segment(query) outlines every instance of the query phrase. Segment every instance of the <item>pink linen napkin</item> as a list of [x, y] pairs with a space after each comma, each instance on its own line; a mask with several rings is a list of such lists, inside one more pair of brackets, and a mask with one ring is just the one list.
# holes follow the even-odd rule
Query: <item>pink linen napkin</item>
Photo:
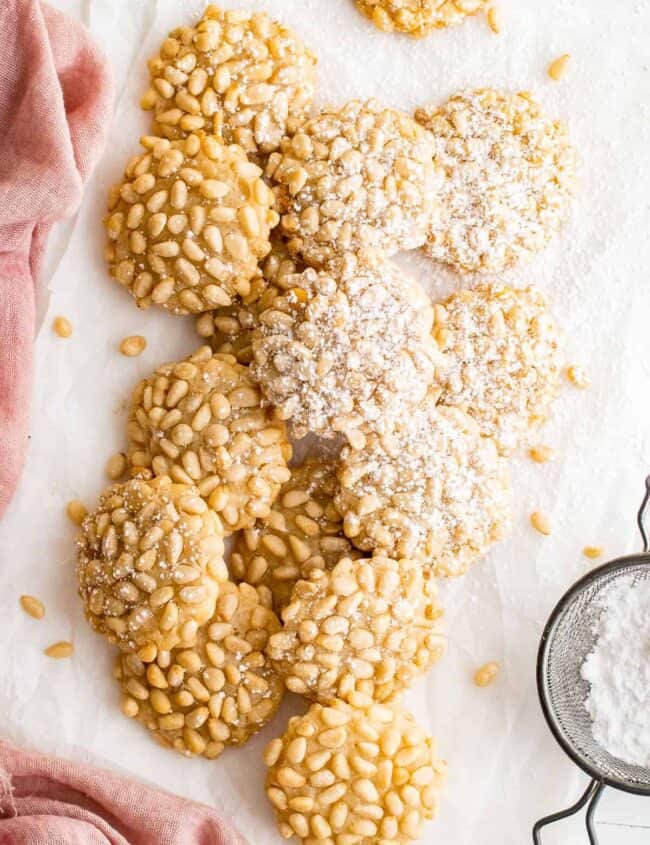
[[107, 62], [83, 26], [37, 0], [0, 0], [0, 518], [14, 492], [21, 471], [26, 451], [32, 376], [32, 353], [38, 274], [49, 228], [56, 221], [76, 212], [84, 185], [103, 148], [110, 122], [113, 84]]
[[22, 750], [0, 742], [0, 845], [246, 845], [246, 841], [214, 809], [167, 794], [90, 766]]

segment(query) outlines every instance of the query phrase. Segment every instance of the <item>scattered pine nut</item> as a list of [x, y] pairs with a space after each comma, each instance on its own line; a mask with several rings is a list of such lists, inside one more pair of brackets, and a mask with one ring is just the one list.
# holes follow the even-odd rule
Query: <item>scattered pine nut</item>
[[486, 15], [487, 21], [492, 33], [499, 34], [501, 30], [501, 23], [502, 21], [500, 9], [493, 6], [488, 8]]
[[483, 688], [489, 686], [495, 679], [499, 671], [499, 664], [496, 662], [488, 662], [475, 671], [474, 678], [474, 682], [476, 686]]
[[589, 378], [584, 368], [578, 365], [573, 365], [567, 368], [567, 378], [574, 386], [580, 389], [586, 389], [590, 384]]
[[59, 641], [46, 648], [44, 653], [49, 657], [57, 659], [68, 658], [73, 654], [73, 644], [68, 641]]
[[73, 500], [67, 503], [66, 510], [67, 514], [71, 521], [80, 526], [88, 512], [86, 507], [79, 500]]
[[551, 534], [551, 526], [550, 521], [547, 516], [537, 511], [531, 514], [530, 521], [533, 527], [540, 533], [547, 536]]
[[42, 619], [45, 614], [45, 607], [40, 600], [33, 596], [25, 594], [20, 597], [20, 603], [24, 611], [33, 618], [38, 619]]
[[145, 336], [136, 335], [134, 336], [128, 336], [122, 340], [119, 348], [122, 355], [129, 357], [135, 357], [141, 354], [147, 346], [147, 342]]
[[110, 480], [117, 481], [125, 474], [127, 465], [126, 456], [124, 453], [116, 453], [108, 459], [105, 470], [107, 476]]
[[529, 448], [529, 455], [532, 460], [538, 463], [545, 463], [552, 459], [554, 455], [554, 450], [548, 446], [540, 445]]
[[549, 77], [555, 81], [559, 81], [564, 75], [567, 69], [568, 64], [570, 60], [570, 54], [564, 54], [552, 62], [549, 66], [547, 72]]
[[56, 334], [62, 338], [67, 338], [71, 336], [72, 332], [72, 324], [66, 317], [58, 316], [53, 320], [53, 327]]
[[585, 546], [583, 550], [584, 556], [590, 559], [595, 559], [601, 557], [604, 551], [603, 547], [599, 546]]

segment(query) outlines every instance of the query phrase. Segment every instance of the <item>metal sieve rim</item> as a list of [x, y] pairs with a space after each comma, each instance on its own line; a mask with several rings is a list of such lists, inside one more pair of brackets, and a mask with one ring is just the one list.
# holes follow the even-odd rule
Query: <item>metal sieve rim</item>
[[572, 585], [555, 606], [544, 628], [538, 650], [536, 676], [538, 694], [543, 714], [552, 734], [560, 746], [571, 760], [588, 775], [600, 783], [629, 793], [646, 796], [650, 794], [650, 786], [636, 786], [615, 778], [605, 776], [569, 742], [550, 703], [550, 694], [548, 682], [549, 649], [556, 629], [566, 610], [582, 592], [603, 576], [616, 572], [621, 572], [630, 566], [642, 564], [650, 567], [650, 553], [638, 553], [614, 559], [592, 570]]

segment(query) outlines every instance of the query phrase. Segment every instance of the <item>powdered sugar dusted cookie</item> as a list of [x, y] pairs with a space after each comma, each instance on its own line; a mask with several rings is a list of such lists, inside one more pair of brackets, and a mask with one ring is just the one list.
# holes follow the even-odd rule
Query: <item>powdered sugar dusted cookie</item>
[[394, 265], [383, 261], [371, 266], [347, 260], [336, 274], [310, 269], [291, 278], [293, 286], [259, 316], [260, 325], [253, 335], [253, 361], [251, 372], [282, 419], [291, 420], [296, 435], [300, 437], [310, 431], [328, 438], [340, 431], [359, 443], [365, 430], [386, 429], [424, 396], [432, 380], [439, 355], [436, 345], [426, 335], [432, 316], [431, 304], [422, 289]]
[[529, 93], [508, 94], [491, 89], [461, 91], [441, 106], [419, 109], [415, 118], [434, 134], [434, 163], [445, 175], [440, 192], [441, 212], [433, 221], [425, 249], [430, 256], [463, 271], [497, 273], [544, 247], [567, 217], [574, 188], [575, 154], [563, 124], [546, 116]]
[[501, 453], [507, 456], [547, 418], [550, 405], [559, 392], [563, 362], [560, 335], [550, 316], [546, 300], [540, 291], [532, 287], [516, 289], [498, 283], [456, 293], [435, 308], [434, 336], [445, 355], [445, 366], [438, 369], [436, 378], [442, 389], [440, 403], [461, 407], [476, 421], [482, 433], [493, 437]]
[[344, 533], [363, 550], [381, 549], [393, 557], [419, 557], [439, 575], [460, 575], [501, 537], [509, 518], [509, 481], [506, 461], [499, 457], [494, 440], [482, 436], [476, 423], [460, 409], [438, 405], [430, 398], [408, 414], [390, 433], [368, 435], [363, 448], [343, 447], [339, 474], [340, 489], [335, 501], [344, 518]]
[[262, 12], [253, 13], [209, 5], [197, 25], [180, 27], [172, 31], [162, 45], [158, 56], [149, 60], [152, 88], [143, 96], [142, 107], [153, 110], [156, 133], [171, 138], [178, 138], [200, 129], [220, 137], [228, 143], [237, 143], [251, 155], [266, 154], [278, 148], [283, 135], [291, 134], [305, 117], [314, 95], [316, 59], [291, 30]]
[[426, 36], [436, 29], [443, 28], [461, 23], [468, 15], [474, 15], [486, 6], [488, 0], [357, 0], [358, 7], [380, 29], [385, 32], [396, 30], [418, 37]]
[[281, 151], [270, 155], [265, 174], [275, 182], [282, 229], [289, 239], [289, 249], [314, 267], [324, 266], [346, 253], [376, 252], [388, 256], [404, 249], [413, 249], [423, 244], [435, 210], [439, 180], [432, 163], [433, 143], [429, 133], [404, 113], [382, 106], [374, 100], [365, 102], [353, 100], [341, 108], [327, 107], [316, 117], [305, 122], [294, 136], [283, 141]]

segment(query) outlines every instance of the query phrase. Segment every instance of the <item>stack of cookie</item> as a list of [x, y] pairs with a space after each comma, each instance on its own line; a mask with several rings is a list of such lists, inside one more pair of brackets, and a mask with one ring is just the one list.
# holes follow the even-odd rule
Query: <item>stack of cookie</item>
[[[120, 648], [115, 672], [124, 692], [124, 713], [141, 721], [158, 741], [188, 755], [219, 756], [226, 746], [242, 744], [274, 716], [285, 688], [314, 702], [267, 750], [268, 790], [283, 835], [314, 845], [366, 845], [415, 840], [435, 813], [445, 768], [432, 741], [399, 704], [398, 696], [445, 651], [436, 578], [462, 574], [504, 534], [509, 514], [508, 457], [545, 418], [559, 387], [560, 339], [539, 291], [485, 282], [436, 304], [390, 258], [399, 251], [419, 248], [462, 272], [500, 272], [548, 241], [566, 214], [572, 189], [573, 155], [563, 127], [545, 117], [529, 95], [481, 91], [461, 93], [443, 106], [409, 115], [369, 100], [312, 112], [316, 60], [291, 31], [262, 13], [224, 11], [210, 6], [198, 24], [174, 29], [150, 64], [151, 85], [141, 104], [153, 112], [152, 130], [109, 199], [107, 259], [111, 273], [143, 309], [155, 304], [179, 315], [195, 314], [204, 345], [184, 361], [164, 364], [135, 388], [127, 430], [129, 479], [110, 487], [84, 522], [78, 542], [78, 583], [91, 626]], [[311, 433], [315, 454], [293, 466], [292, 444]], [[234, 547], [226, 566], [223, 540], [233, 535]]]

